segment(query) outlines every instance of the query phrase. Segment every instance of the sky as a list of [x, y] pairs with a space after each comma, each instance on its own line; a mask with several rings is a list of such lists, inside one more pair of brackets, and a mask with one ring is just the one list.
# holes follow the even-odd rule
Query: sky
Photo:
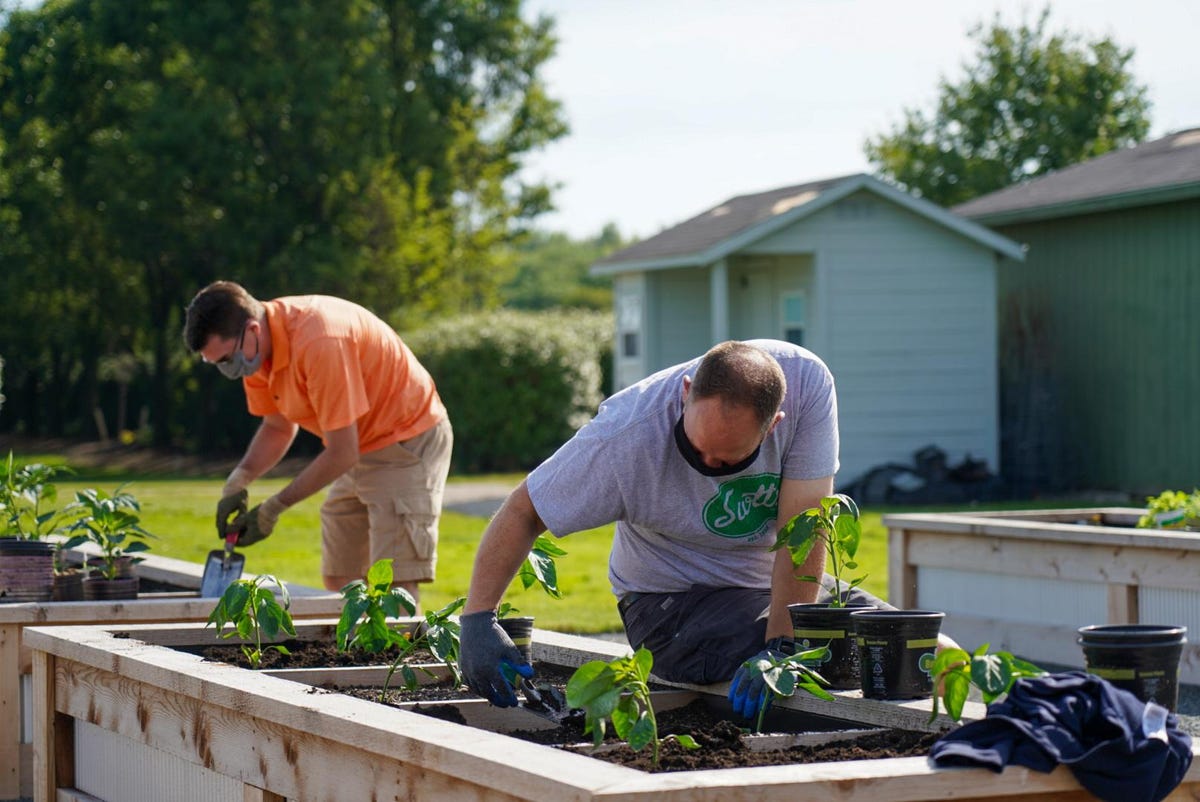
[[[610, 221], [626, 236], [646, 237], [735, 196], [829, 177], [872, 171], [862, 149], [867, 137], [889, 131], [910, 107], [929, 112], [935, 107], [939, 78], [958, 81], [976, 49], [968, 33], [978, 22], [990, 23], [998, 12], [1004, 25], [1033, 24], [1044, 5], [989, 0], [526, 0], [526, 15], [547, 14], [555, 18], [559, 49], [543, 71], [551, 96], [561, 101], [572, 133], [529, 158], [525, 176], [561, 185], [555, 192], [556, 211], [539, 219], [539, 229], [564, 231], [577, 238], [594, 236]], [[1050, 0], [1049, 30], [1077, 33], [1089, 40], [1108, 36], [1136, 53], [1129, 67], [1150, 97], [1151, 138], [1200, 124], [1200, 0]]]

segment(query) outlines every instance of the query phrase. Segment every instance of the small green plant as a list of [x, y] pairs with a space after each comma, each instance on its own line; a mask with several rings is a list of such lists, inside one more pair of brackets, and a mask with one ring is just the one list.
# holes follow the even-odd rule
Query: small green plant
[[653, 661], [652, 654], [642, 646], [632, 655], [615, 659], [611, 662], [589, 661], [575, 671], [568, 681], [566, 695], [568, 706], [585, 710], [585, 734], [592, 733], [596, 747], [603, 742], [607, 722], [611, 722], [617, 735], [636, 752], [651, 744], [653, 751], [653, 765], [658, 766], [661, 743], [673, 738], [685, 748], [694, 749], [699, 746], [690, 735], [672, 735], [660, 740], [648, 683]]
[[369, 654], [376, 654], [407, 641], [406, 637], [388, 624], [388, 619], [415, 614], [416, 602], [407, 591], [399, 587], [393, 587], [392, 559], [381, 559], [371, 566], [365, 580], [355, 580], [340, 589], [344, 600], [342, 612], [336, 628], [336, 645], [340, 651], [360, 650]]
[[970, 654], [960, 648], [944, 648], [934, 657], [930, 673], [933, 679], [934, 694], [930, 723], [936, 719], [939, 709], [939, 694], [943, 697], [947, 714], [953, 721], [960, 721], [963, 707], [972, 685], [979, 689], [985, 703], [989, 703], [1010, 690], [1013, 683], [1019, 678], [1043, 676], [1046, 672], [1038, 667], [1007, 652], [987, 653], [990, 644], [985, 644]]
[[552, 537], [543, 534], [538, 536], [533, 545], [529, 554], [518, 571], [518, 576], [524, 589], [528, 589], [536, 583], [552, 598], [561, 599], [562, 595], [557, 586], [557, 574], [555, 558], [568, 554], [557, 545]]
[[84, 515], [72, 524], [70, 531], [79, 531], [63, 544], [63, 548], [72, 548], [89, 541], [101, 549], [101, 575], [107, 579], [115, 579], [119, 572], [119, 561], [127, 556], [132, 563], [140, 562], [142, 557], [132, 556], [150, 549], [144, 538], [156, 537], [140, 526], [140, 505], [132, 494], [123, 490], [121, 485], [111, 496], [101, 490], [89, 488], [78, 492], [76, 496]]
[[[261, 574], [251, 578], [239, 579], [231, 583], [219, 599], [205, 625], [214, 625], [218, 636], [224, 638], [237, 636], [248, 642], [240, 648], [253, 669], [260, 667], [264, 650], [263, 642], [276, 639], [281, 632], [295, 637], [296, 633], [289, 610], [290, 596], [285, 585], [273, 576]], [[269, 644], [266, 648], [287, 655], [289, 651], [283, 644]], [[283, 601], [281, 605], [268, 584], [279, 587]], [[232, 625], [232, 630], [224, 632], [226, 624]]]
[[39, 540], [63, 532], [78, 511], [78, 506], [73, 502], [60, 510], [57, 506], [57, 489], [52, 481], [59, 473], [68, 472], [67, 468], [58, 468], [39, 463], [16, 466], [12, 451], [0, 466], [0, 536], [29, 540]]
[[[834, 594], [830, 607], [845, 607], [845, 594], [862, 583], [867, 574], [847, 581], [844, 591], [842, 576], [845, 571], [852, 571], [858, 568], [855, 558], [861, 537], [860, 513], [856, 503], [844, 493], [821, 498], [820, 505], [806, 510], [792, 518], [779, 530], [776, 541], [771, 548], [772, 552], [784, 546], [788, 549], [794, 566], [802, 566], [819, 540], [824, 542], [831, 567], [831, 573], [840, 592]], [[797, 578], [820, 583], [820, 577], [805, 575]]]
[[[465, 603], [465, 598], [459, 597], [438, 611], [424, 612], [424, 621], [410, 634], [404, 633], [397, 645], [400, 651], [389, 667], [380, 695], [381, 701], [386, 699], [386, 695], [394, 674], [399, 670], [406, 689], [413, 690], [418, 687], [419, 681], [413, 666], [405, 661], [418, 650], [427, 649], [437, 660], [445, 663], [450, 671], [453, 683], [456, 687], [462, 683], [458, 665], [460, 642], [460, 625], [453, 616]], [[428, 676], [435, 676], [431, 671], [421, 668]]]
[[820, 686], [829, 684], [820, 674], [806, 664], [820, 662], [829, 649], [823, 646], [779, 658], [768, 656], [752, 658], [743, 664], [752, 679], [755, 674], [761, 675], [767, 690], [767, 698], [760, 704], [753, 732], [761, 732], [765, 714], [773, 699], [792, 697], [798, 688], [826, 701], [834, 701], [834, 696]]
[[1189, 529], [1200, 529], [1200, 488], [1189, 494], [1183, 491], [1167, 490], [1156, 496], [1147, 497], [1147, 509], [1135, 524], [1139, 528]]

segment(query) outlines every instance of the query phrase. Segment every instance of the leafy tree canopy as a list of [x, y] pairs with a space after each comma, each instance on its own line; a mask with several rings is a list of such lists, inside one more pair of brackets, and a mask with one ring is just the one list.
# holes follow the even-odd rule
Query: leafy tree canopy
[[[550, 18], [525, 19], [520, 0], [250, 0], [236, 3], [198, 3], [191, 0], [51, 0], [36, 8], [13, 9], [0, 0], [0, 338], [7, 345], [10, 425], [60, 435], [67, 420], [89, 421], [98, 402], [101, 359], [134, 352], [146, 366], [151, 427], [159, 445], [183, 436], [209, 439], [191, 421], [212, 419], [213, 377], [199, 372], [180, 346], [181, 311], [196, 290], [218, 277], [241, 281], [258, 297], [313, 291], [348, 297], [403, 325], [498, 304], [500, 286], [511, 272], [513, 246], [550, 202], [550, 187], [520, 177], [525, 155], [566, 133], [559, 103], [548, 96], [539, 73], [556, 48]], [[202, 410], [176, 411], [199, 398]]]
[[611, 278], [590, 276], [588, 270], [591, 264], [627, 244], [614, 224], [610, 223], [596, 236], [577, 241], [565, 233], [534, 231], [517, 247], [514, 257], [515, 273], [500, 289], [504, 305], [511, 308], [539, 310], [561, 307], [583, 308], [608, 312], [611, 308]]
[[1149, 129], [1147, 89], [1136, 81], [1128, 66], [1134, 50], [1124, 49], [1108, 37], [1087, 41], [1074, 34], [1048, 32], [1048, 7], [1033, 26], [1004, 27], [997, 14], [990, 26], [979, 25], [970, 32], [977, 46], [974, 62], [965, 65], [965, 76], [956, 83], [941, 79], [936, 110], [930, 116], [918, 109], [905, 109], [903, 122], [865, 142], [866, 156], [884, 176], [932, 202], [949, 206], [1144, 140]]

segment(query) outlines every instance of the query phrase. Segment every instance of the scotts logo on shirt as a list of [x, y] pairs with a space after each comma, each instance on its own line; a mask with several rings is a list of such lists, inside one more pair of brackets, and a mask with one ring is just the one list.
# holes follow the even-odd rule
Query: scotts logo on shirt
[[756, 475], [739, 477], [722, 483], [717, 492], [706, 504], [703, 510], [704, 523], [707, 529], [718, 536], [729, 538], [743, 538], [762, 533], [777, 516], [780, 479], [778, 474], [761, 473]]

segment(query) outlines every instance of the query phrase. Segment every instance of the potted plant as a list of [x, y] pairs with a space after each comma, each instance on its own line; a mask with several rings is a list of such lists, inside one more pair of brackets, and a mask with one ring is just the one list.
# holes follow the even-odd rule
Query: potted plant
[[137, 597], [138, 579], [132, 567], [143, 559], [135, 555], [150, 549], [145, 539], [155, 537], [140, 525], [140, 505], [132, 494], [124, 490], [122, 485], [111, 496], [101, 490], [89, 488], [78, 492], [76, 496], [84, 515], [71, 526], [71, 531], [78, 532], [64, 543], [64, 548], [72, 548], [86, 542], [94, 543], [100, 550], [99, 557], [89, 561], [89, 575], [83, 580], [84, 598], [88, 600], [107, 599], [133, 599]]
[[1146, 510], [1136, 523], [1136, 528], [1154, 528], [1200, 530], [1200, 489], [1188, 493], [1176, 490], [1165, 490], [1157, 496], [1148, 497]]
[[38, 463], [17, 466], [11, 451], [0, 467], [0, 602], [50, 601], [53, 595], [55, 546], [48, 538], [60, 532], [74, 511], [74, 504], [61, 509], [56, 507], [57, 491], [52, 481], [60, 469]]
[[[837, 591], [828, 603], [794, 604], [789, 606], [797, 646], [803, 649], [827, 647], [817, 668], [830, 687], [837, 689], [854, 689], [860, 686], [860, 663], [851, 614], [857, 611], [874, 609], [873, 605], [848, 603], [846, 599], [851, 591], [866, 579], [866, 574], [844, 581], [843, 573], [858, 569], [855, 557], [861, 537], [860, 511], [853, 499], [843, 493], [822, 498], [820, 504], [795, 516], [780, 528], [772, 550], [787, 547], [794, 566], [802, 566], [818, 541], [824, 543]], [[819, 577], [802, 576], [798, 579], [819, 582]]]

